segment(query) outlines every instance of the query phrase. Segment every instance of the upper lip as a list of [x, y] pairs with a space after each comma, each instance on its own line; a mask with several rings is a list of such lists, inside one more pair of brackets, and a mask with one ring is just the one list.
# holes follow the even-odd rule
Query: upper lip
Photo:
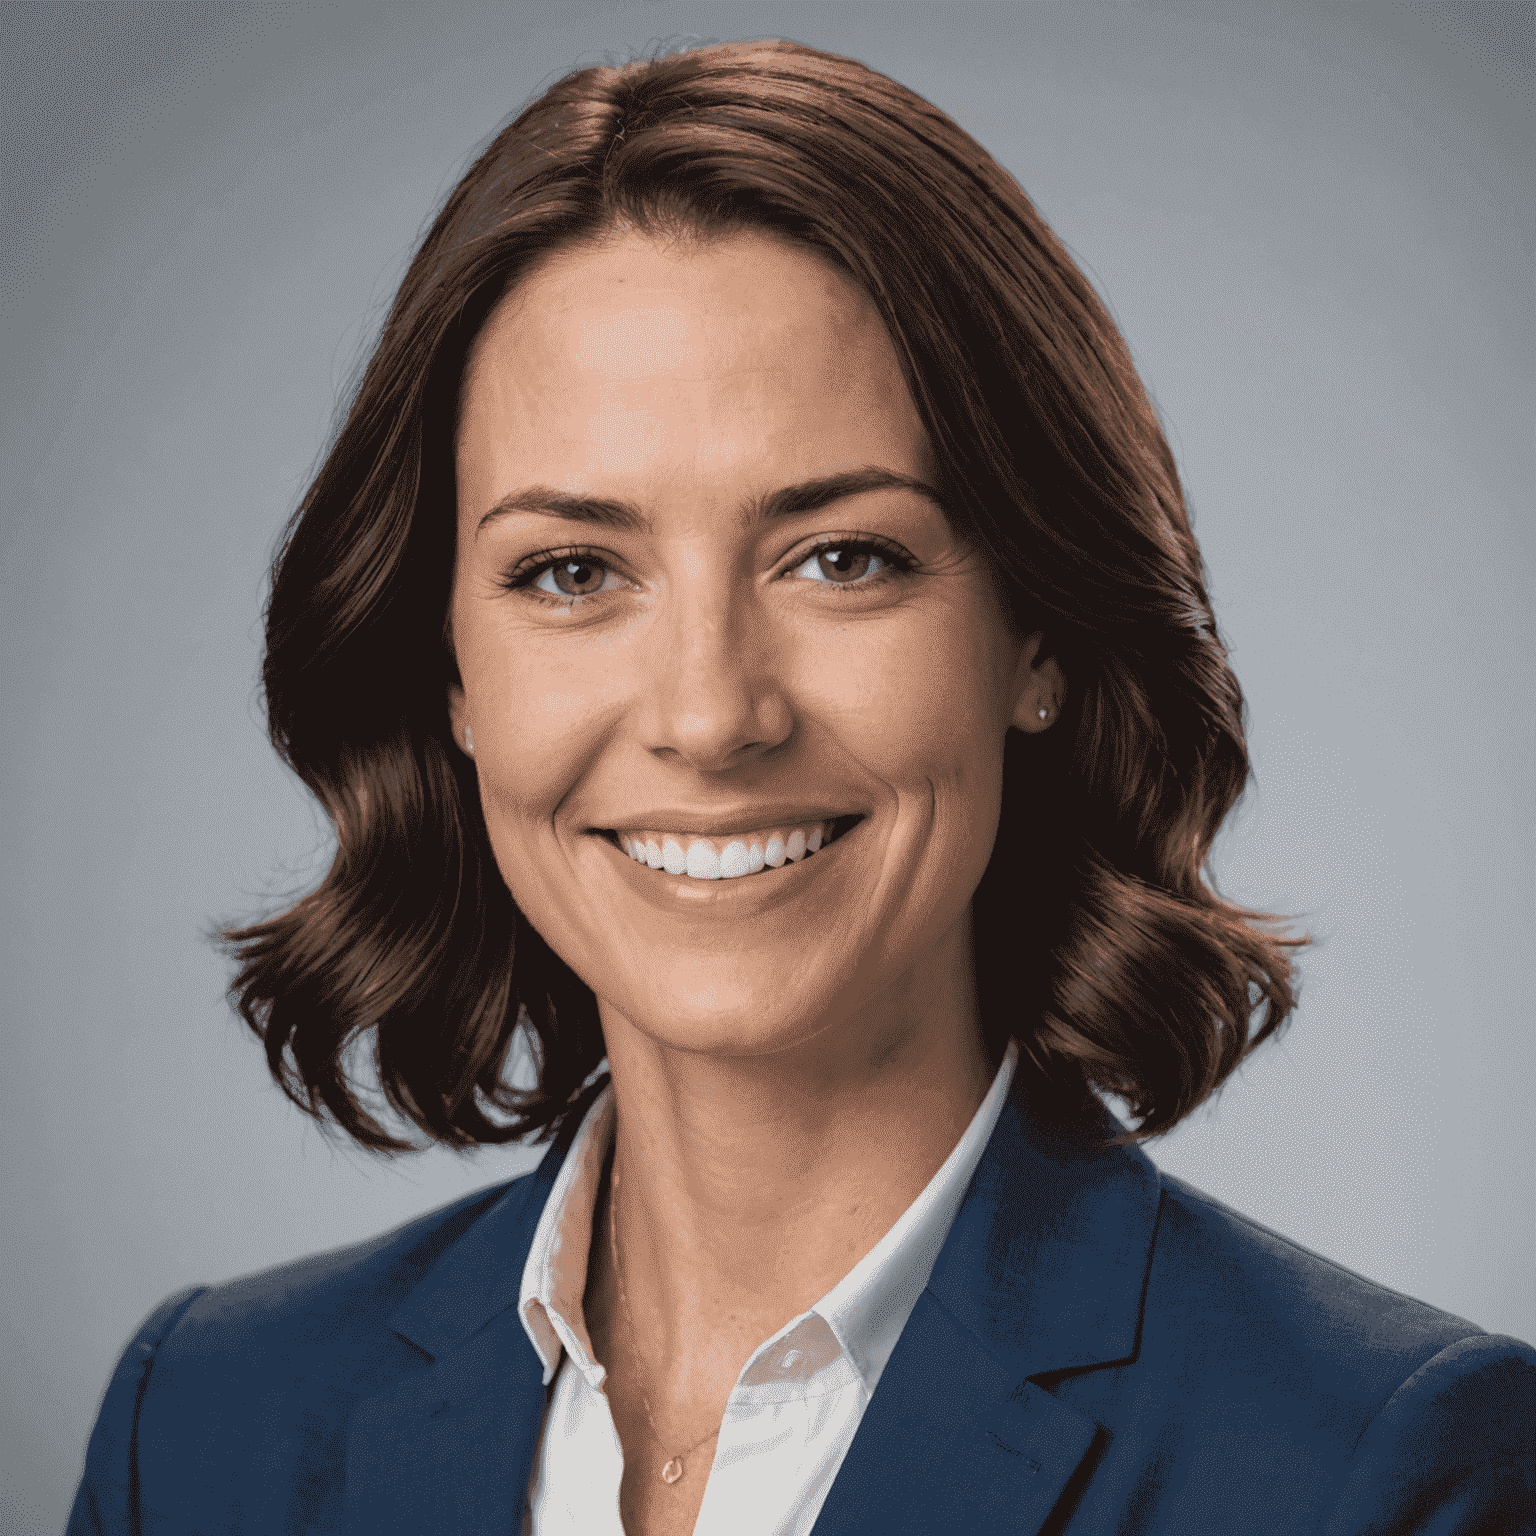
[[696, 810], [670, 806], [647, 808], [631, 813], [597, 830], [630, 831], [646, 830], [687, 832], [709, 837], [782, 826], [810, 826], [819, 822], [849, 816], [861, 816], [868, 813], [823, 805], [781, 802], [752, 805], [733, 809]]

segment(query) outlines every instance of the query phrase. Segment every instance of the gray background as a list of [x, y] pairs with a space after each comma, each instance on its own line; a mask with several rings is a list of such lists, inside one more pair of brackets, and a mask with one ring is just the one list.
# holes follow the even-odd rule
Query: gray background
[[430, 215], [482, 143], [529, 97], [569, 68], [677, 36], [788, 36], [867, 60], [949, 110], [1018, 176], [1109, 300], [1166, 419], [1250, 711], [1256, 782], [1218, 845], [1222, 889], [1247, 902], [1305, 915], [1325, 941], [1304, 960], [1304, 1001], [1286, 1042], [1246, 1067], [1215, 1106], [1149, 1149], [1158, 1162], [1315, 1250], [1494, 1330], [1536, 1339], [1532, 1178], [1533, 655], [1531, 21], [1529, 6], [564, 4], [557, 6], [5, 8], [4, 686], [4, 1025], [0, 1527], [18, 1536], [61, 1526], [108, 1369], [138, 1321], [164, 1294], [365, 1237], [531, 1163], [518, 1149], [382, 1163], [327, 1144], [270, 1085], [258, 1046], [225, 1008], [225, 964], [198, 937], [210, 919], [244, 917], [325, 867], [325, 826], [265, 743], [256, 692], [263, 579], [276, 536], [322, 454], [334, 410]]

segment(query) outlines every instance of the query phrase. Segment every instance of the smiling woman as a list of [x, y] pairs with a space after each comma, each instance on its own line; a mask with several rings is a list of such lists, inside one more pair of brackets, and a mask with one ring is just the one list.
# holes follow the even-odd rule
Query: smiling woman
[[[234, 991], [280, 1082], [306, 1108], [381, 1151], [408, 1147], [365, 1108], [347, 1059], [368, 1040], [387, 1102], [434, 1141], [465, 1147], [534, 1135], [554, 1143], [537, 1170], [361, 1247], [163, 1303], [122, 1358], [93, 1437], [71, 1530], [684, 1532], [1514, 1530], [1531, 1495], [1536, 1354], [1310, 1255], [1153, 1167], [1137, 1146], [1199, 1105], [1292, 1011], [1292, 936], [1214, 892], [1206, 860], [1248, 777], [1241, 695], [1217, 631], [1171, 454], [1111, 319], [1021, 190], [973, 141], [922, 99], [856, 63], [784, 43], [724, 46], [566, 77], [499, 135], [452, 194], [412, 264], [347, 420], [274, 565], [265, 678], [273, 741], [334, 820], [338, 853], [324, 882], [291, 910], [225, 935], [242, 962]], [[509, 1081], [518, 1033], [531, 1043], [535, 1084]], [[1121, 1097], [1136, 1124], [1121, 1127], [1094, 1092]]]
[[[459, 531], [450, 615], [460, 682], [447, 690], [455, 737], [470, 731], [487, 836], [517, 908], [598, 997], [608, 1061], [617, 1079], [663, 1070], [669, 1051], [720, 1053], [727, 1060], [813, 1049], [818, 1082], [855, 1039], [924, 1042], [958, 1076], [957, 1103], [969, 1115], [990, 1077], [975, 1020], [968, 905], [995, 846], [1004, 738], [1011, 724], [1037, 732], [1066, 685], [1054, 658], [1034, 664], [1043, 637], [1012, 634], [986, 555], [967, 549], [943, 511], [927, 436], [880, 318], [855, 285], [820, 255], [759, 232], [665, 243], [632, 229], [561, 252], [519, 283], [489, 316], [470, 353], [461, 394], [456, 460]], [[571, 534], [600, 528], [606, 543], [571, 547]], [[663, 875], [636, 869], [635, 842]]]

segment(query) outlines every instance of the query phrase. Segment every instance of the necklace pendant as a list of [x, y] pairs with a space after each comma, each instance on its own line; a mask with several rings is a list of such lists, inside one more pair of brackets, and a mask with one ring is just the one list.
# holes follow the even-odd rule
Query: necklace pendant
[[678, 1456], [670, 1459], [664, 1464], [661, 1470], [662, 1480], [668, 1484], [674, 1484], [682, 1478], [685, 1470], [682, 1457]]

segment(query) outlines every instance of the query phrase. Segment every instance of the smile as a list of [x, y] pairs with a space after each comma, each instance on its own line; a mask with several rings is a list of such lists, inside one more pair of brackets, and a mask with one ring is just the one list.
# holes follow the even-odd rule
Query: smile
[[610, 831], [607, 835], [635, 864], [700, 881], [738, 879], [799, 862], [836, 840], [863, 818], [858, 814], [802, 824], [708, 837], [695, 834], [649, 830]]

